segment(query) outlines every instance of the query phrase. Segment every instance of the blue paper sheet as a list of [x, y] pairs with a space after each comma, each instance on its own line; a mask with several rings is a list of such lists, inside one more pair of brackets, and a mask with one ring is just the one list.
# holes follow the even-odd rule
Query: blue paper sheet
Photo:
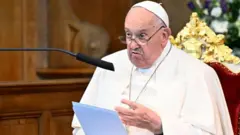
[[72, 102], [73, 105], [73, 109], [81, 125], [83, 130], [85, 133], [85, 135], [127, 135], [127, 133], [117, 113], [117, 112], [110, 110], [93, 106], [88, 105], [75, 102]]

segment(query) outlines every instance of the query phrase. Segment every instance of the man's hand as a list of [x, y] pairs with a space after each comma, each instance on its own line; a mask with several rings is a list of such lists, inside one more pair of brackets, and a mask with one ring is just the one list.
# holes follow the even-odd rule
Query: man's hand
[[123, 99], [122, 102], [122, 103], [127, 105], [131, 108], [129, 109], [128, 109], [121, 107], [116, 107], [115, 109], [118, 113], [120, 117], [120, 118], [125, 125], [133, 126], [146, 129], [154, 133], [154, 134], [158, 134], [162, 132], [161, 125], [161, 121], [160, 116], [159, 116], [153, 111], [148, 108], [147, 108], [140, 104], [127, 100]]

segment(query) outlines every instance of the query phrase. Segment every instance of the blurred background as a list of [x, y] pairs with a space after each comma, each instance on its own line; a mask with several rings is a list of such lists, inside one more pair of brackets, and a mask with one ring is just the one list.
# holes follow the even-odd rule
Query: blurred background
[[[87, 1], [83, 0], [0, 0], [0, 48], [32, 47], [30, 48], [43, 47], [60, 48], [75, 52], [79, 52], [94, 57], [100, 58], [110, 53], [127, 48], [119, 42], [118, 37], [124, 34], [124, 22], [125, 16], [131, 5], [139, 1], [140, 0], [91, 0]], [[84, 63], [77, 61], [68, 55], [56, 52], [0, 52], [0, 61], [2, 62], [0, 68], [0, 81], [29, 81], [43, 79], [52, 79], [81, 76], [88, 76], [92, 73], [94, 68]], [[172, 0], [165, 1], [161, 1], [169, 14], [171, 27], [174, 35], [188, 22], [191, 11], [187, 6], [188, 0], [182, 0], [176, 1]]]
[[[71, 126], [72, 114], [73, 116], [71, 101], [79, 101], [94, 71], [95, 67], [89, 65], [75, 60], [74, 58], [62, 53], [56, 52], [0, 52], [0, 135], [70, 135], [72, 131]], [[79, 52], [95, 58], [100, 58], [116, 51], [127, 48], [119, 41], [118, 37], [124, 34], [124, 19], [130, 7], [135, 3], [142, 0], [0, 0], [0, 48], [39, 48], [44, 47], [65, 49], [76, 53]], [[174, 36], [184, 27], [193, 11], [199, 11], [200, 15], [202, 13], [197, 2], [186, 0], [154, 0], [157, 2], [161, 2], [169, 15], [171, 28]], [[201, 3], [206, 3], [202, 0]]]

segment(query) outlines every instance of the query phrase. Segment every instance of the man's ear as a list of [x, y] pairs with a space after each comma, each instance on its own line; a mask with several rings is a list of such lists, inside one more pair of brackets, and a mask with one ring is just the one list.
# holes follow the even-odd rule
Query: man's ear
[[165, 28], [164, 30], [167, 34], [167, 40], [169, 37], [169, 35], [170, 37], [172, 33], [170, 28]]
[[163, 33], [162, 35], [164, 40], [167, 42], [169, 38], [170, 35], [171, 37], [171, 29], [169, 28], [164, 28]]

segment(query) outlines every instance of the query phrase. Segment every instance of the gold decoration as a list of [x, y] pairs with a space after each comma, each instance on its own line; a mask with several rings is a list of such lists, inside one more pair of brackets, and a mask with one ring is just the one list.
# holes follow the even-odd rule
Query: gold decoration
[[232, 64], [239, 64], [240, 62], [240, 58], [236, 57], [237, 56], [232, 55], [232, 51], [229, 47], [224, 44], [224, 35], [220, 34], [216, 35], [213, 30], [210, 29], [205, 22], [201, 21], [198, 17], [197, 13], [193, 12], [190, 18], [190, 22], [188, 22], [184, 28], [178, 33], [176, 38], [174, 40], [174, 36], [170, 36], [170, 42], [175, 46], [178, 48], [183, 50], [193, 56], [207, 63], [208, 62], [224, 62]]

